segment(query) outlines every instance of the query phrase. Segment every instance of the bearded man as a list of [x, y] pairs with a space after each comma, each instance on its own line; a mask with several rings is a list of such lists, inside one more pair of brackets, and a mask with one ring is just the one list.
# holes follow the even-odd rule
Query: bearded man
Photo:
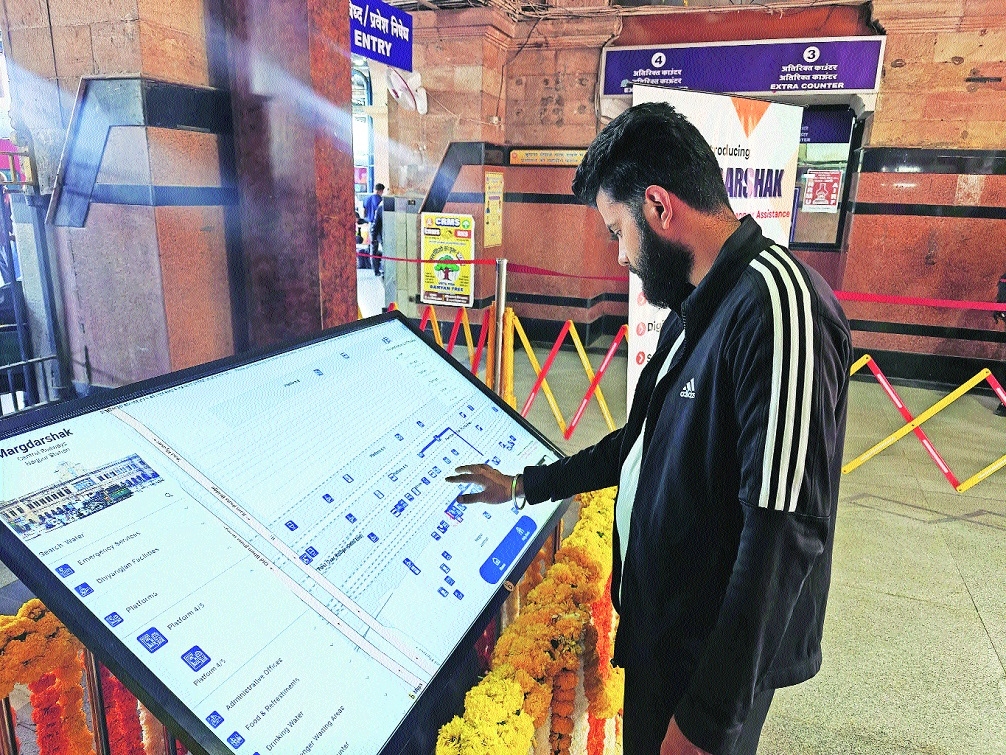
[[582, 201], [596, 207], [618, 243], [619, 262], [640, 276], [647, 299], [670, 310], [655, 353], [641, 375], [626, 424], [591, 447], [548, 466], [530, 467], [511, 477], [485, 465], [461, 467], [449, 480], [483, 485], [482, 491], [459, 496], [459, 501], [534, 503], [618, 484], [613, 553], [612, 599], [620, 617], [613, 660], [625, 669], [624, 752], [628, 755], [748, 755], [755, 751], [774, 690], [812, 678], [821, 665], [821, 638], [829, 583], [852, 350], [848, 324], [828, 284], [818, 275], [764, 235], [751, 216], [738, 220], [731, 209], [714, 153], [695, 127], [669, 105], [651, 103], [633, 107], [612, 121], [592, 143], [577, 171], [572, 189]]

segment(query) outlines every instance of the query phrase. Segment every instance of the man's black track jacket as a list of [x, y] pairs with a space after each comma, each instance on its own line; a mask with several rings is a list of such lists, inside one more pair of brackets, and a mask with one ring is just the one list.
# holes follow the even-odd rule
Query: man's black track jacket
[[[615, 644], [615, 663], [653, 680], [652, 696], [674, 689], [685, 691], [672, 709], [678, 725], [691, 742], [716, 755], [731, 752], [756, 692], [803, 682], [818, 672], [844, 439], [851, 347], [848, 323], [828, 284], [816, 273], [762, 235], [757, 223], [748, 216], [726, 243], [705, 278], [663, 326], [656, 351], [640, 377], [626, 425], [586, 450], [547, 466], [525, 469], [524, 490], [531, 503], [617, 485], [623, 462], [646, 418], [643, 456], [624, 565], [620, 560], [619, 531], [615, 531], [612, 598], [621, 616]], [[659, 385], [654, 385], [660, 367], [684, 330], [685, 336], [672, 357], [671, 369]], [[633, 713], [626, 702], [626, 730]]]

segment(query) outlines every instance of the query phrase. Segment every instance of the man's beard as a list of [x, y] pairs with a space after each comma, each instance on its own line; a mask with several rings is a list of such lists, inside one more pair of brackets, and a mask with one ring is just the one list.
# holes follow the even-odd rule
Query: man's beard
[[640, 244], [637, 267], [630, 265], [630, 270], [640, 278], [644, 295], [648, 301], [659, 307], [668, 308], [679, 311], [683, 301], [694, 289], [689, 279], [694, 265], [694, 255], [689, 248], [676, 242], [666, 240], [657, 235], [639, 212], [635, 220], [639, 229]]

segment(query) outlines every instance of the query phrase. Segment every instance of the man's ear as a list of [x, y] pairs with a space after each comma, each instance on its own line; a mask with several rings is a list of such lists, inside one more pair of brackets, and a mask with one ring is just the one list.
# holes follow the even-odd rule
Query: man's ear
[[672, 195], [664, 188], [658, 185], [649, 185], [644, 192], [644, 217], [650, 224], [654, 231], [667, 230], [673, 218], [674, 212], [672, 204]]

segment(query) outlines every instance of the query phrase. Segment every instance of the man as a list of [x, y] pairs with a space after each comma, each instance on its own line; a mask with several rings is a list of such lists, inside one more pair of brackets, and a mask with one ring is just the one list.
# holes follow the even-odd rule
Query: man
[[370, 267], [374, 270], [375, 275], [379, 275], [380, 266], [378, 256], [380, 251], [381, 235], [383, 223], [379, 223], [378, 210], [383, 207], [383, 194], [386, 187], [381, 183], [376, 183], [374, 192], [364, 202], [364, 218], [369, 225], [371, 250]]
[[653, 357], [642, 372], [626, 425], [574, 456], [509, 477], [486, 465], [460, 467], [450, 481], [482, 484], [483, 491], [459, 496], [460, 502], [505, 502], [524, 494], [529, 504], [618, 484], [614, 538], [612, 597], [620, 616], [614, 659], [626, 672], [623, 743], [626, 755], [754, 754], [774, 689], [810, 679], [821, 666], [820, 643], [828, 588], [844, 433], [851, 346], [847, 322], [829, 287], [822, 278], [765, 237], [751, 217], [738, 221], [731, 209], [714, 155], [694, 126], [667, 104], [646, 104], [632, 108], [611, 122], [592, 144], [577, 171], [572, 189], [582, 201], [596, 206], [619, 245], [619, 261], [640, 276], [648, 300], [671, 309]]

